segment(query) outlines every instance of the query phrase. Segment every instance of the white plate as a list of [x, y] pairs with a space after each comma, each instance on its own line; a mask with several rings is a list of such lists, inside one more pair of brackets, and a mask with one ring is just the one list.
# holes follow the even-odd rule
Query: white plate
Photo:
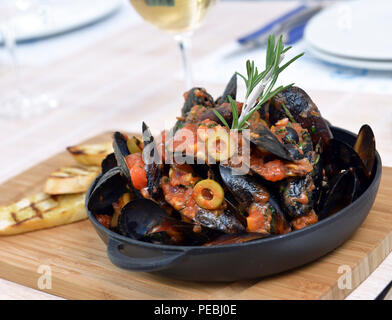
[[33, 10], [24, 11], [15, 13], [11, 20], [16, 39], [16, 41], [24, 41], [47, 37], [59, 34], [76, 29], [91, 24], [107, 17], [115, 12], [121, 4], [120, 0], [58, 0], [54, 1], [38, 1]]
[[335, 64], [356, 68], [373, 70], [386, 71], [392, 71], [392, 62], [375, 60], [369, 60], [348, 58], [340, 56], [333, 55], [322, 51], [312, 46], [308, 42], [307, 46], [307, 50], [310, 54], [319, 59]]
[[392, 37], [390, 34], [392, 30], [392, 1], [388, 0], [358, 0], [360, 1], [345, 2], [334, 5], [325, 9], [311, 19], [306, 27], [304, 38], [313, 47], [328, 53], [348, 58], [392, 61]]

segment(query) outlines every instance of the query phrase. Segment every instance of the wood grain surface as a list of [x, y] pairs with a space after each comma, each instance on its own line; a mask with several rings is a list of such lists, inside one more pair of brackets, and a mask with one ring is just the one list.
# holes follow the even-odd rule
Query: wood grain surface
[[[52, 271], [52, 288], [46, 292], [66, 299], [342, 299], [356, 287], [379, 265], [392, 249], [392, 200], [390, 196], [392, 189], [392, 168], [384, 168], [380, 189], [373, 207], [368, 217], [352, 238], [339, 248], [326, 256], [301, 268], [268, 278], [248, 281], [240, 281], [228, 284], [187, 282], [169, 279], [146, 273], [136, 273], [122, 270], [111, 264], [106, 254], [106, 247], [96, 233], [89, 220], [65, 226], [20, 235], [0, 238], [0, 277], [36, 289], [41, 275], [38, 270], [41, 265], [50, 266]], [[65, 151], [14, 177], [0, 186], [1, 205], [17, 200], [24, 196], [41, 190], [47, 174], [60, 166], [70, 164], [74, 161]], [[341, 267], [351, 269], [351, 289], [340, 289], [338, 283], [342, 274], [338, 272]], [[109, 132], [93, 138], [88, 142], [104, 142], [111, 138]]]

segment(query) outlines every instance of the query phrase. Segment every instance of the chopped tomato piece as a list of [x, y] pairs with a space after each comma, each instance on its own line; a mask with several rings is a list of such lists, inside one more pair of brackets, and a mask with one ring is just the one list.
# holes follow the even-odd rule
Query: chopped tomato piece
[[266, 163], [261, 167], [259, 173], [267, 180], [274, 182], [279, 181], [285, 178], [286, 176], [286, 172], [284, 164], [281, 160], [274, 160]]
[[126, 159], [127, 165], [129, 169], [132, 182], [134, 188], [140, 190], [146, 187], [147, 185], [147, 177], [145, 169], [145, 165], [141, 153], [134, 153], [136, 154], [131, 154], [126, 157]]

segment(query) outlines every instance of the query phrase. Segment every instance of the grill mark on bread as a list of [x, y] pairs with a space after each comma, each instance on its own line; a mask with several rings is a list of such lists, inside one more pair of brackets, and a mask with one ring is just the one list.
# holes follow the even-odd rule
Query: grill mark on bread
[[43, 218], [42, 213], [35, 205], [35, 203], [31, 203], [30, 206], [36, 214], [36, 216], [37, 216], [42, 219]]
[[11, 216], [15, 222], [16, 223], [18, 223], [19, 222], [15, 213], [13, 212], [11, 212]]

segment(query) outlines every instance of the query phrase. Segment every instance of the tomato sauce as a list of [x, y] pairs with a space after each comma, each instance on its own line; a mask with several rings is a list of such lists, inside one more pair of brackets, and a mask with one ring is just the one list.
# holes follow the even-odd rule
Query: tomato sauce
[[318, 222], [318, 217], [313, 209], [308, 214], [295, 218], [291, 221], [291, 224], [294, 230], [297, 230], [302, 229], [317, 222]]
[[266, 233], [270, 233], [272, 217], [271, 215], [267, 213], [269, 206], [267, 203], [253, 203], [250, 207], [248, 212], [249, 216], [247, 218], [247, 231], [249, 232]]
[[103, 214], [96, 214], [95, 216], [98, 221], [105, 227], [109, 229], [110, 229], [111, 226], [112, 216]]

